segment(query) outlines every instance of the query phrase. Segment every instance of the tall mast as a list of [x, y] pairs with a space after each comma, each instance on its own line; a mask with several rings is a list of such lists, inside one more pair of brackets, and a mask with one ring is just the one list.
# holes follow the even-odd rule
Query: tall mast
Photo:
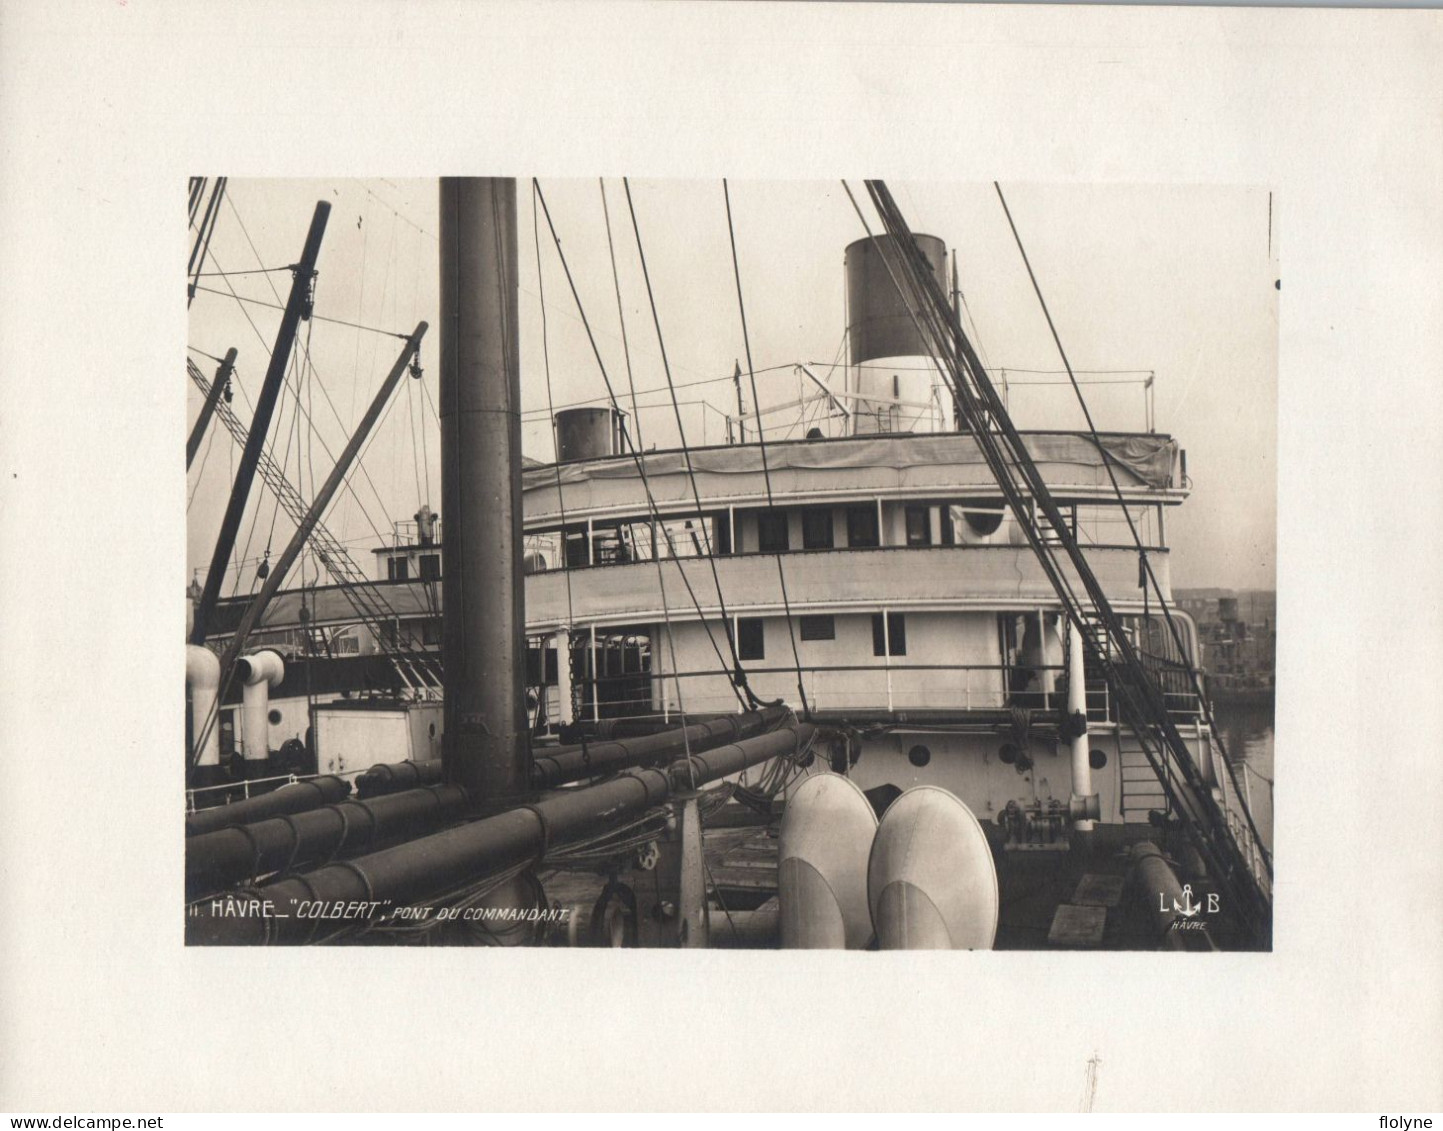
[[215, 548], [201, 599], [196, 609], [189, 643], [201, 645], [206, 639], [208, 623], [218, 600], [223, 579], [268, 431], [299, 323], [303, 315], [308, 316], [312, 280], [315, 274], [315, 265], [331, 208], [328, 202], [318, 200], [299, 262], [294, 267], [292, 284], [255, 412]]
[[528, 795], [530, 771], [524, 698], [520, 393], [517, 297], [516, 182], [509, 178], [442, 178], [440, 187], [441, 315], [440, 412], [442, 443], [443, 664], [446, 682], [443, 757], [446, 780], [464, 787], [476, 805], [492, 811], [515, 803]]

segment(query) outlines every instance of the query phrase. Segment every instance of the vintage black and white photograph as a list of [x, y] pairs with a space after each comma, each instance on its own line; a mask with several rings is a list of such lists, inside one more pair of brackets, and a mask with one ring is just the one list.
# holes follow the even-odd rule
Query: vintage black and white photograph
[[375, 1125], [409, 1113], [686, 1112], [995, 1112], [1021, 1128], [1087, 1113], [1333, 1112], [1336, 1124], [1424, 1131], [1443, 1103], [1439, 698], [1443, 268], [1436, 11], [854, 0], [309, 0], [308, 4], [59, 0], [0, 8], [0, 578], [0, 1111], [34, 1129], [188, 1131], [252, 1110]]
[[1123, 950], [1269, 950], [1272, 942], [1278, 217], [1271, 190], [1256, 187], [959, 185], [888, 180], [792, 181], [471, 178], [272, 181], [214, 176], [189, 180], [185, 928], [191, 944], [524, 945], [548, 947]]

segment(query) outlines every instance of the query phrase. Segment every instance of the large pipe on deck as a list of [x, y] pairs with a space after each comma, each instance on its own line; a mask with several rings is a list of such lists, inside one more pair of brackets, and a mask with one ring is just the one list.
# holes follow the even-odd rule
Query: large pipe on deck
[[1180, 882], [1160, 847], [1152, 842], [1144, 841], [1133, 846], [1135, 884], [1148, 912], [1156, 924], [1159, 938], [1171, 949], [1192, 950], [1210, 950], [1214, 948], [1205, 927], [1193, 927], [1188, 919], [1196, 920], [1198, 914], [1183, 915], [1193, 907], [1191, 889]]
[[324, 776], [288, 784], [263, 795], [187, 814], [185, 831], [188, 838], [230, 827], [259, 821], [267, 818], [302, 812], [341, 801], [350, 793], [351, 784], [336, 776]]
[[300, 911], [314, 907], [352, 909], [352, 923], [386, 908], [402, 906], [540, 859], [549, 850], [641, 814], [667, 801], [674, 790], [684, 791], [777, 757], [793, 755], [812, 741], [814, 727], [802, 723], [684, 759], [665, 769], [636, 769], [594, 786], [560, 791], [529, 805], [514, 808], [465, 825], [263, 887], [258, 895], [267, 914], [234, 916], [202, 905], [186, 919], [188, 943], [217, 945], [308, 942], [318, 927], [335, 929], [347, 915], [323, 921], [304, 917]]
[[346, 800], [328, 806], [231, 827], [191, 837], [186, 843], [186, 892], [188, 900], [219, 891], [253, 877], [293, 867], [303, 867], [350, 852], [366, 849], [403, 837], [428, 833], [465, 814], [467, 799], [458, 787], [443, 785], [392, 794], [364, 801]]
[[[219, 658], [211, 650], [199, 645], [186, 645], [186, 681], [190, 692], [191, 756], [196, 767], [195, 784], [200, 787], [218, 784], [220, 779], [219, 730], [218, 722], [212, 718], [218, 708], [220, 669]], [[201, 745], [198, 751], [194, 749], [194, 744], [199, 741]]]
[[235, 672], [243, 682], [242, 721], [241, 741], [246, 779], [263, 777], [269, 760], [269, 688], [279, 686], [284, 677], [285, 664], [277, 652], [266, 649], [238, 659]]
[[438, 759], [414, 761], [408, 760], [398, 763], [375, 764], [355, 778], [355, 785], [357, 796], [364, 799], [440, 783], [443, 779], [443, 763]]
[[774, 706], [758, 711], [729, 716], [644, 737], [562, 748], [534, 758], [531, 771], [532, 785], [538, 789], [545, 789], [624, 768], [672, 761], [690, 751], [695, 753], [757, 734], [780, 725], [790, 713], [786, 707]]
[[444, 595], [443, 660], [446, 682], [443, 758], [448, 782], [464, 787], [479, 807], [494, 810], [523, 801], [530, 789], [525, 698], [519, 351], [517, 304], [516, 182], [510, 178], [441, 178], [439, 215], [441, 335], [439, 412], [442, 434], [443, 591]]

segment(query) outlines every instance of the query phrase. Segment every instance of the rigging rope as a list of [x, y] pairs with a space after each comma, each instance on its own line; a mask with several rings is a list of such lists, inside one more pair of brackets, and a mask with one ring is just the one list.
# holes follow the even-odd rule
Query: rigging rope
[[[570, 641], [570, 630], [575, 621], [570, 563], [567, 559], [567, 522], [558, 449], [553, 454], [558, 502], [562, 525], [559, 556], [565, 579], [567, 606], [567, 655], [563, 657], [558, 653], [558, 670], [563, 661], [567, 666], [573, 702], [562, 706], [563, 715], [575, 715], [575, 684]], [[533, 237], [540, 301], [543, 359], [548, 411], [551, 421], [555, 420], [551, 373], [549, 362], [549, 333], [544, 297], [544, 272], [540, 249], [537, 209], [537, 188], [533, 181], [532, 204]], [[544, 697], [545, 676], [545, 643], [541, 648], [541, 677]], [[554, 446], [560, 448], [553, 423], [552, 433]], [[544, 698], [540, 709], [545, 710]]]
[[[667, 357], [656, 305], [628, 178], [623, 178], [623, 183], [656, 334], [664, 372], [672, 397], [672, 403], [689, 484], [699, 517], [703, 512], [699, 491]], [[727, 638], [735, 669], [734, 682], [745, 694], [751, 706], [760, 706], [760, 701], [748, 685], [745, 671], [738, 653], [736, 635], [728, 612], [716, 563], [710, 534], [703, 525], [702, 532], [706, 540], [706, 556], [716, 589], [720, 612], [727, 630]]]
[[[727, 179], [722, 181], [740, 319], [754, 408], [760, 414], [760, 403], [758, 399], [741, 285], [738, 256]], [[804, 688], [803, 675], [793, 618], [790, 606], [781, 552], [775, 555], [785, 616], [796, 669], [797, 683], [804, 718], [810, 720], [811, 712]], [[775, 507], [769, 471], [764, 427], [758, 417], [757, 434], [769, 510]]]
[[[271, 344], [253, 320], [245, 306], [245, 300], [237, 294], [228, 279], [224, 280], [229, 291], [229, 297], [236, 300], [243, 315], [266, 351], [268, 357], [271, 348]], [[343, 484], [375, 535], [379, 543], [383, 544], [384, 540], [352, 483], [353, 473], [348, 473], [343, 479]], [[311, 415], [306, 413], [307, 425], [321, 445], [322, 449], [334, 464], [335, 458], [316, 426]], [[363, 464], [358, 459], [355, 465], [371, 488], [373, 495], [385, 513], [386, 507]], [[337, 421], [345, 430], [345, 426], [323, 383], [320, 384], [321, 390]], [[237, 377], [233, 384], [247, 404], [251, 403], [247, 392]], [[244, 233], [244, 225], [235, 209], [232, 201], [227, 196], [227, 204], [229, 202]], [[274, 292], [275, 285], [268, 274], [265, 278]], [[307, 364], [313, 364], [309, 358], [308, 344], [305, 348]], [[211, 258], [214, 262], [217, 258], [212, 252]], [[214, 292], [224, 296], [227, 292]], [[251, 249], [255, 252], [253, 243]]]
[[[348, 434], [350, 430], [342, 419], [335, 405], [310, 356], [308, 345], [305, 349], [307, 363], [311, 365], [314, 370], [324, 398], [331, 411], [333, 416], [344, 432]], [[227, 195], [226, 202], [230, 207], [258, 265], [264, 266], [263, 261], [251, 238], [242, 218], [231, 197]], [[379, 541], [384, 542], [383, 538], [365, 507], [361, 502], [357, 493], [351, 485], [351, 473], [343, 479], [348, 492], [361, 510], [364, 517]], [[355, 465], [370, 488], [377, 502], [380, 506], [383, 514], [387, 513], [387, 508], [385, 503], [381, 498], [370, 475], [363, 462], [358, 458]], [[312, 418], [308, 412], [307, 417], [308, 425], [321, 444], [323, 450], [334, 464], [335, 457], [314, 425]], [[279, 304], [281, 300], [278, 289], [270, 275], [263, 276]], [[244, 299], [236, 292], [227, 279], [226, 284], [231, 296], [239, 303], [243, 304], [247, 301], [253, 301]], [[399, 337], [403, 340], [409, 340], [409, 335], [377, 330], [375, 332], [388, 334]], [[370, 329], [366, 327], [358, 327], [354, 325], [322, 317], [321, 321], [333, 321], [343, 325], [350, 325], [354, 328]], [[310, 317], [314, 320], [317, 316], [312, 308]], [[246, 316], [254, 329], [256, 325], [251, 321], [247, 311]], [[263, 344], [266, 339], [262, 338]]]
[[[1143, 589], [1145, 601], [1150, 583], [1179, 654], [1186, 659], [1187, 653], [1183, 640], [1150, 562], [1145, 545], [1123, 496], [1114, 469], [1112, 460], [1103, 447], [1090, 411], [1083, 396], [1032, 267], [999, 183], [994, 181], [994, 186], [1059, 354], [1087, 423], [1092, 440], [1102, 454], [1102, 460], [1130, 533], [1139, 552], [1140, 568], [1144, 575]], [[1185, 666], [1191, 683], [1222, 756], [1222, 760], [1237, 791], [1238, 783], [1210, 704], [1193, 665], [1189, 661]], [[1243, 806], [1250, 828], [1271, 874], [1270, 857], [1249, 811]]]
[[[1090, 598], [1091, 614], [1085, 614], [1083, 604], [1067, 604], [1067, 609], [1117, 693], [1120, 706], [1155, 772], [1159, 763], [1148, 741], [1158, 740], [1163, 761], [1171, 754], [1189, 788], [1174, 795], [1170, 773], [1158, 775], [1165, 791], [1187, 818], [1187, 829], [1201, 853], [1216, 869], [1216, 876], [1238, 896], [1238, 910], [1262, 931], [1271, 918], [1270, 901], [1171, 719], [1164, 699], [1149, 675], [1084, 557], [958, 321], [948, 310], [946, 300], [883, 182], [867, 181], [867, 188], [895, 246], [878, 245], [885, 259], [889, 251], [900, 254], [914, 300], [935, 333], [930, 340], [934, 355], [952, 378], [953, 388], [970, 426], [1045, 573], [1051, 578], [1062, 576], [1004, 462], [997, 460], [996, 439], [1004, 440], [1034, 504], [1039, 504]], [[1093, 617], [1104, 636], [1089, 635], [1087, 616]], [[1067, 602], [1072, 598], [1059, 584], [1057, 591]], [[1270, 876], [1272, 867], [1264, 855], [1262, 863]]]
[[623, 352], [633, 409], [633, 419], [636, 436], [637, 448], [645, 449], [634, 377], [631, 364], [624, 312], [606, 194], [604, 178], [598, 178], [603, 206], [610, 262], [617, 304]]
[[[661, 517], [650, 483], [642, 454], [627, 433], [623, 432], [622, 439], [637, 468], [652, 519], [660, 523], [673, 559], [677, 561], [677, 569], [702, 626], [722, 668], [728, 668], [726, 660], [717, 644], [713, 630], [703, 614], [697, 597], [685, 570], [677, 558], [672, 537]], [[571, 292], [614, 410], [619, 410], [613, 386], [583, 307], [543, 192], [534, 177], [533, 184], [537, 200], [540, 204]], [[733, 680], [733, 691], [743, 708], [750, 706]], [[732, 634], [728, 625], [728, 640]]]

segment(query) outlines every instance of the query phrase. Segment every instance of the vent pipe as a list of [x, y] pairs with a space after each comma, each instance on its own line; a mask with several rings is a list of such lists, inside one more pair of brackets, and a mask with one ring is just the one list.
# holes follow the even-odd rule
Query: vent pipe
[[278, 686], [284, 678], [284, 664], [279, 654], [270, 650], [262, 650], [237, 660], [236, 674], [243, 681], [242, 726], [242, 748], [247, 780], [264, 776], [269, 758], [268, 734], [269, 688]]
[[525, 700], [519, 359], [518, 355], [516, 182], [508, 178], [442, 178], [440, 187], [441, 317], [440, 418], [442, 433], [442, 507], [447, 529], [442, 543], [443, 665], [446, 680], [443, 760], [447, 782], [463, 787], [478, 806], [491, 811], [515, 804], [528, 795], [530, 771]]
[[[186, 649], [186, 679], [190, 694], [190, 708], [192, 755], [197, 766], [194, 784], [198, 787], [212, 786], [220, 782], [219, 751], [219, 720], [213, 718], [218, 706], [220, 663], [218, 656], [209, 649], [198, 645], [188, 645]], [[193, 745], [204, 737], [197, 758]]]

